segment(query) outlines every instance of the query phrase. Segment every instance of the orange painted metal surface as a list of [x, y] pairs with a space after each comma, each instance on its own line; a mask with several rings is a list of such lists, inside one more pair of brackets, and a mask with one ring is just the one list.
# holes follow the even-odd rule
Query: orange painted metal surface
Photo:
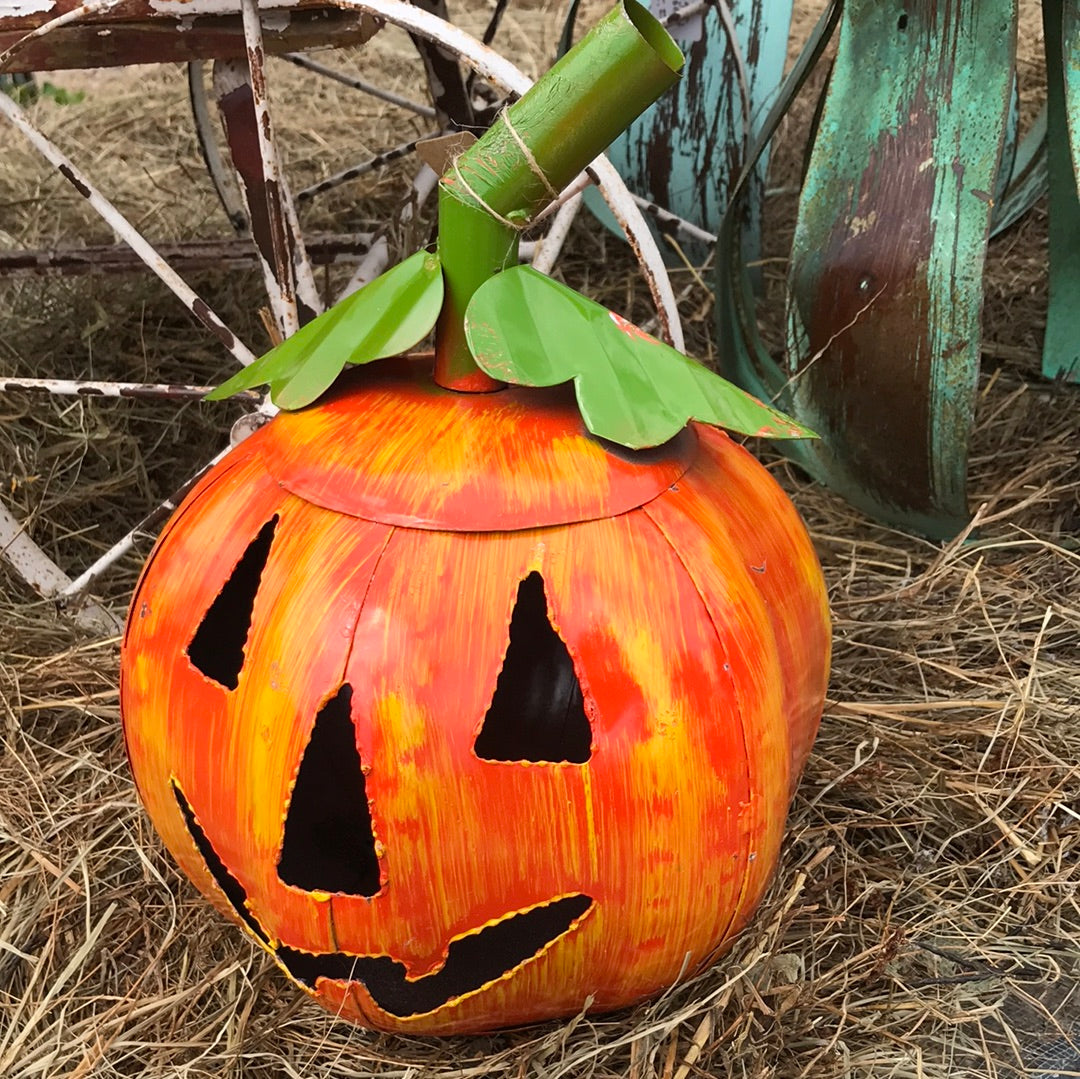
[[[317, 407], [277, 419], [238, 448], [188, 496], [156, 546], [134, 597], [122, 654], [122, 706], [130, 760], [146, 807], [177, 862], [217, 907], [243, 925], [320, 1004], [373, 1028], [439, 1033], [469, 1032], [575, 1013], [591, 996], [596, 1010], [615, 1009], [646, 997], [705, 964], [749, 918], [775, 866], [789, 795], [820, 715], [828, 663], [828, 620], [820, 569], [794, 509], [766, 471], [722, 433], [687, 431], [676, 447], [634, 466], [585, 437], [573, 405], [543, 391], [457, 396], [431, 387], [414, 374], [377, 376]], [[564, 644], [588, 728], [586, 752], [518, 759], [488, 752], [481, 738], [508, 670], [523, 594], [542, 585], [541, 618]], [[329, 890], [293, 882], [287, 833], [309, 793], [304, 774], [324, 719], [344, 700], [348, 740], [363, 768], [356, 834], [371, 832], [367, 883]], [[220, 594], [229, 599], [238, 580], [250, 591], [250, 626], [225, 620], [220, 641], [199, 641]], [[232, 670], [223, 658], [240, 641]]]
[[648, 454], [632, 454], [612, 445], [607, 449], [587, 432], [568, 385], [541, 390], [512, 387], [490, 394], [456, 393], [435, 385], [427, 362], [382, 364], [341, 381], [341, 388], [323, 397], [318, 409], [282, 414], [258, 444], [267, 468], [284, 489], [321, 507], [389, 524], [457, 531], [500, 531], [576, 522], [620, 514], [652, 500], [682, 476], [696, 455], [696, 440], [689, 430]]

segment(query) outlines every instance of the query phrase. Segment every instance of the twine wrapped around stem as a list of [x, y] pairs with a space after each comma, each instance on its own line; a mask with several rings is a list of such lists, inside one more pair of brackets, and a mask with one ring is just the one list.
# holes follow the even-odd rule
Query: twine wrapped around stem
[[655, 18], [635, 0], [622, 0], [521, 99], [505, 110], [482, 138], [458, 156], [440, 180], [439, 201], [440, 229], [439, 249], [446, 286], [444, 307], [436, 332], [436, 381], [448, 388], [470, 392], [493, 390], [501, 386], [476, 367], [463, 334], [464, 310], [476, 289], [495, 273], [517, 262], [520, 231], [642, 112], [676, 81], [683, 62], [681, 51]]

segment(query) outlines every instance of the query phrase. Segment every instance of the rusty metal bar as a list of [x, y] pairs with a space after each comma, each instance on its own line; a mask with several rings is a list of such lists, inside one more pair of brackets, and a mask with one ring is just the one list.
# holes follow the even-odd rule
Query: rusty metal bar
[[[297, 307], [296, 285], [291, 248], [297, 238], [288, 236], [286, 215], [284, 211], [280, 165], [269, 112], [261, 22], [255, 0], [240, 0], [247, 56], [247, 86], [243, 92], [251, 94], [242, 107], [250, 120], [259, 153], [258, 170], [244, 171], [241, 162], [236, 162], [245, 184], [253, 221], [258, 213], [252, 204], [258, 199], [266, 216], [268, 245], [260, 235], [255, 238], [271, 271], [267, 276], [267, 286], [282, 335], [287, 337], [296, 332], [302, 322]], [[235, 121], [230, 126], [230, 151], [239, 145], [234, 128]]]
[[366, 161], [343, 170], [297, 192], [296, 201], [300, 203], [307, 201], [318, 195], [378, 170], [414, 152], [419, 142], [436, 137], [444, 132], [435, 131], [416, 139], [408, 141], [372, 157]]
[[174, 293], [195, 317], [214, 334], [235, 359], [245, 365], [252, 363], [256, 356], [225, 325], [204, 300], [192, 290], [114, 206], [100, 194], [87, 177], [42, 133], [30, 122], [21, 108], [7, 94], [0, 94], [0, 110], [31, 143], [89, 203], [117, 234]]
[[434, 119], [437, 114], [433, 106], [414, 101], [392, 92], [373, 85], [363, 80], [328, 67], [300, 53], [287, 53], [280, 58], [297, 66], [338, 82], [353, 89], [407, 110], [428, 119]]
[[[0, 253], [0, 276], [22, 274], [43, 276], [123, 273], [144, 269], [144, 261], [128, 247], [117, 245], [95, 245], [79, 248], [41, 249]], [[192, 270], [220, 270], [249, 269], [257, 263], [258, 255], [247, 238], [221, 241], [192, 241], [160, 245], [156, 250], [170, 264]], [[308, 242], [308, 252], [314, 265], [322, 266], [357, 262], [365, 256], [371, 244], [373, 233], [327, 236]]]
[[204, 74], [205, 66], [204, 61], [196, 60], [187, 64], [187, 77], [190, 102], [197, 140], [208, 174], [234, 230], [238, 235], [247, 236], [250, 232], [249, 220], [241, 199], [234, 185], [232, 175], [221, 155], [211, 115]]
[[[119, 66], [141, 63], [186, 62], [193, 60], [243, 57], [245, 47], [240, 13], [217, 0], [186, 0], [175, 5], [157, 0], [110, 0], [85, 4], [77, 0], [53, 0], [44, 8], [37, 2], [16, 3], [0, 10], [0, 67], [7, 71], [25, 72]], [[265, 42], [268, 54], [278, 54], [328, 46], [357, 45], [378, 30], [378, 21], [354, 11], [344, 11], [326, 0], [259, 0], [262, 12], [277, 13], [274, 23], [266, 27]]]
[[[57, 396], [97, 397], [186, 401], [201, 400], [214, 387], [176, 384], [161, 384], [40, 378], [0, 377], [0, 392], [19, 391], [42, 392]], [[259, 391], [243, 391], [234, 395], [233, 399], [260, 402], [264, 397]]]

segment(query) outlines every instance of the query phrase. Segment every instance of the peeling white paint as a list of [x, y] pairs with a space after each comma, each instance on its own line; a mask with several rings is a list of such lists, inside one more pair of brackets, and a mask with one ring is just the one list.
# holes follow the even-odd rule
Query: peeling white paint
[[[688, 48], [704, 36], [704, 15], [702, 11], [689, 16], [671, 20], [664, 25], [667, 31], [679, 45]], [[677, 12], [685, 9], [690, 5], [684, 0], [653, 0], [652, 4], [646, 3], [653, 15], [660, 21], [669, 19]]]
[[[160, 14], [192, 17], [204, 15], [239, 14], [241, 10], [240, 0], [149, 0], [149, 5], [152, 10]], [[290, 8], [298, 6], [297, 0], [259, 0], [259, 11], [276, 8]], [[11, 0], [0, 0], [1, 4]]]
[[278, 11], [265, 15], [261, 19], [263, 30], [268, 32], [281, 33], [288, 29], [291, 22], [291, 13], [288, 11]]
[[0, 20], [8, 18], [19, 18], [50, 11], [56, 6], [56, 0], [0, 0]]

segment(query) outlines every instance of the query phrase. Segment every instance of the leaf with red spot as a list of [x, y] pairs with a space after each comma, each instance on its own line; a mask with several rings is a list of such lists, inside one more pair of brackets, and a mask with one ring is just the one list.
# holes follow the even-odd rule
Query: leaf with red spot
[[579, 407], [589, 431], [635, 450], [660, 444], [673, 437], [692, 419], [747, 435], [779, 439], [816, 437], [813, 432], [600, 305], [528, 267], [515, 267], [493, 277], [476, 291], [465, 313], [466, 335], [475, 360], [492, 377], [521, 385], [548, 386], [573, 380]]

